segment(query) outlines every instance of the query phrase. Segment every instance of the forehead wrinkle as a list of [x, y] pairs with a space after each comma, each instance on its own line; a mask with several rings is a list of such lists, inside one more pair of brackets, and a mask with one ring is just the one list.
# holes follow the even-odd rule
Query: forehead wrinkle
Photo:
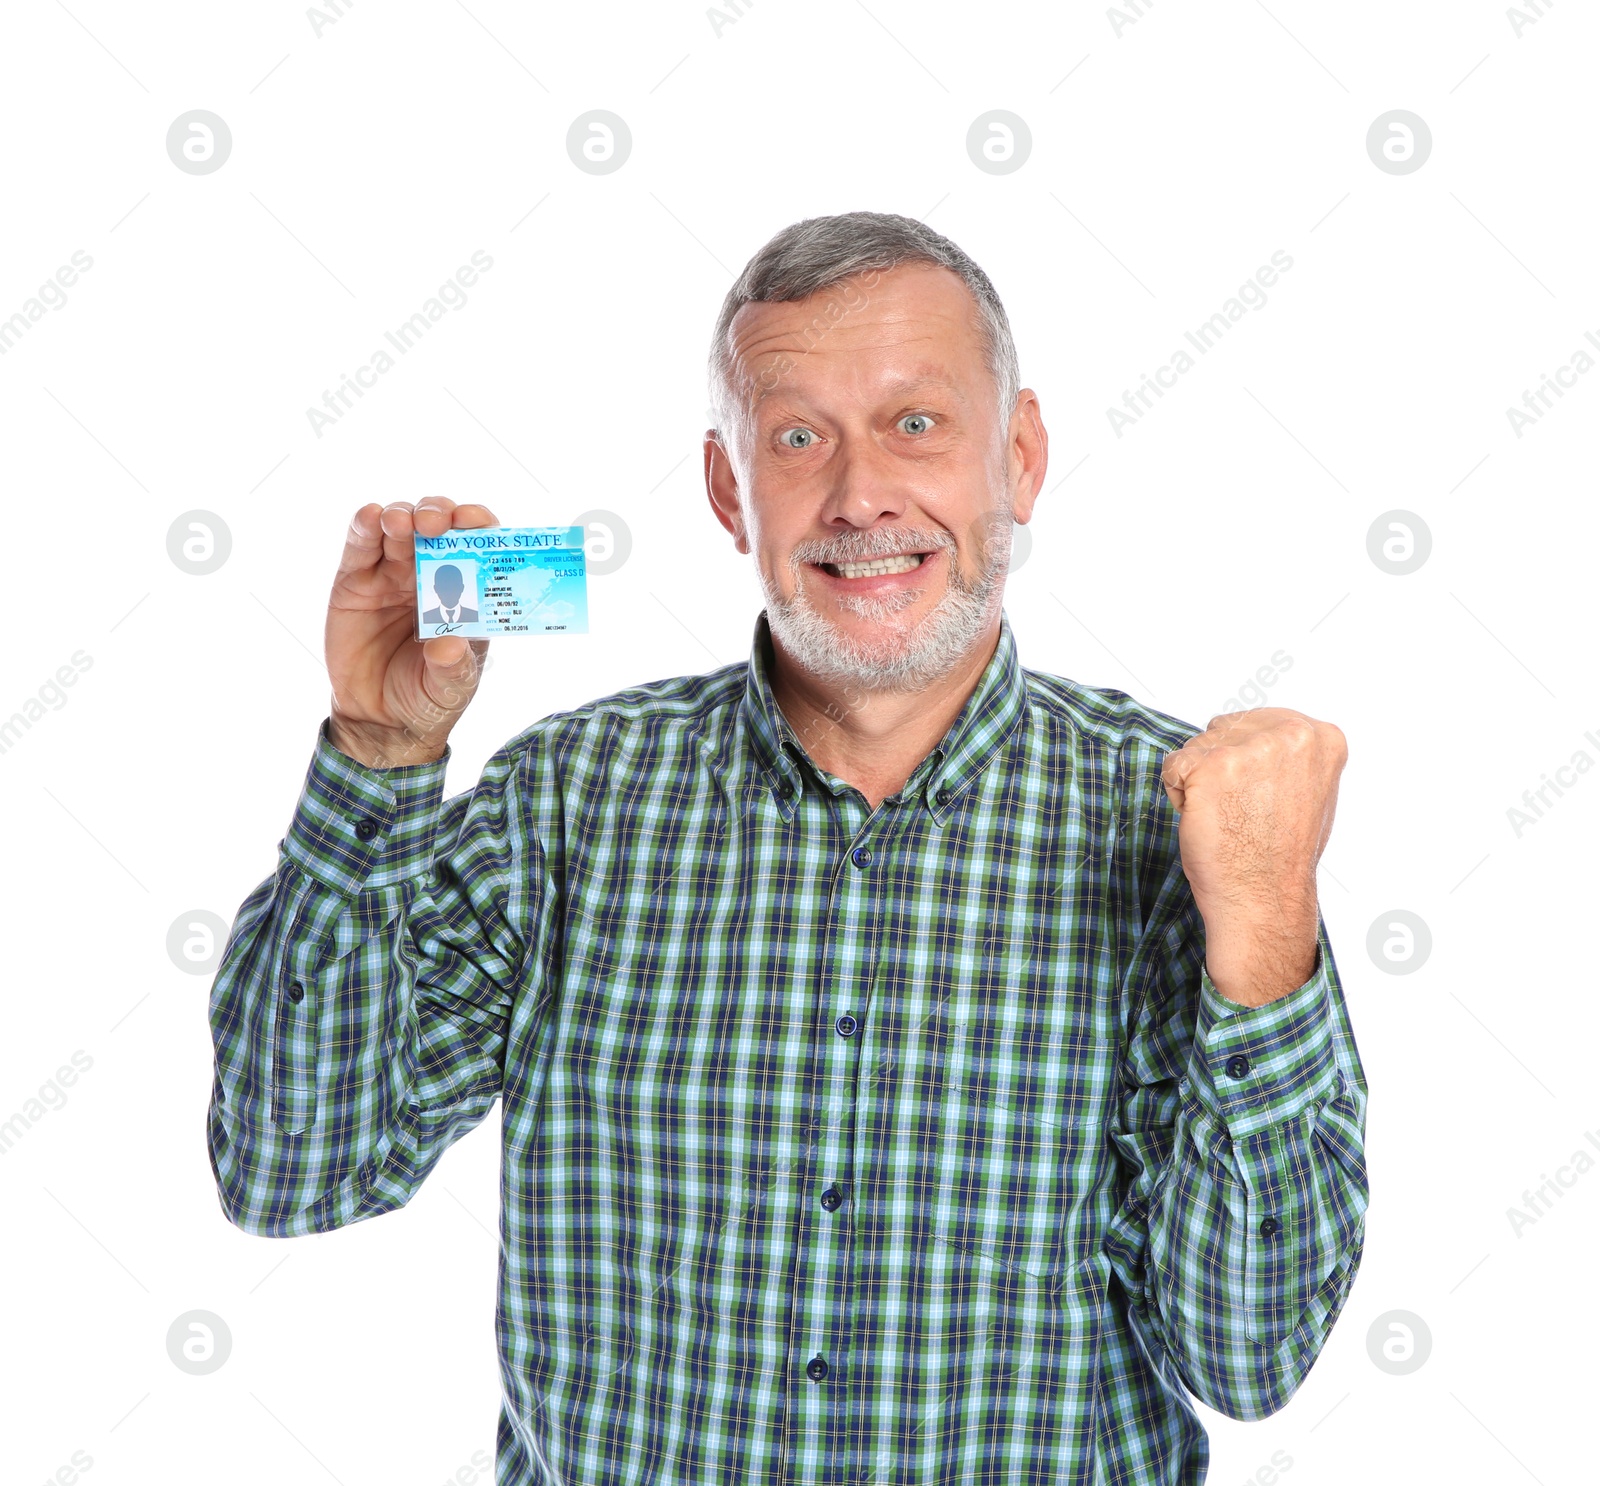
[[[907, 374], [886, 376], [877, 382], [873, 395], [888, 397], [907, 394], [925, 388], [936, 388], [950, 392], [965, 401], [965, 394], [959, 382], [936, 365], [927, 364]], [[806, 389], [791, 380], [781, 378], [769, 384], [757, 387], [754, 403], [757, 407], [770, 397], [783, 393], [802, 398], [806, 396]]]
[[[855, 362], [853, 384], [861, 400], [890, 398], [924, 386], [941, 388], [965, 411], [981, 393], [964, 387], [959, 374], [968, 348], [952, 349], [955, 360], [930, 358], [928, 344], [948, 345], [948, 330], [956, 327], [977, 337], [970, 349], [988, 371], [983, 358], [981, 322], [963, 306], [960, 312], [947, 311], [941, 306], [912, 312], [896, 306], [879, 306], [879, 316], [870, 323], [839, 321], [818, 344], [805, 344], [815, 318], [802, 314], [788, 324], [761, 324], [770, 316], [757, 310], [730, 337], [730, 383], [738, 387], [745, 417], [765, 416], [768, 401], [792, 404], [812, 398], [804, 373], [812, 366], [825, 376], [820, 363], [806, 358], [844, 356]], [[759, 304], [765, 312], [783, 306], [786, 313], [805, 301], [756, 301], [741, 308], [741, 315]], [[897, 351], [910, 353], [909, 367], [893, 362], [882, 368], [874, 363], [886, 353], [892, 357]], [[874, 382], [869, 391], [860, 390], [870, 378]]]
[[[742, 306], [730, 329], [730, 358], [746, 364], [763, 355], [809, 355], [838, 351], [880, 351], [932, 339], [941, 321], [948, 328], [964, 318], [940, 305], [920, 306], [913, 310], [896, 305], [877, 305], [875, 315], [864, 319], [861, 312], [872, 307], [870, 301], [845, 313], [838, 321], [827, 325], [816, 339], [827, 344], [805, 345], [815, 327], [821, 311], [796, 308], [812, 303], [808, 300], [790, 301], [753, 301]], [[981, 333], [981, 324], [973, 317], [969, 323]], [[763, 326], [763, 320], [780, 322]]]
[[[879, 349], [932, 338], [928, 328], [936, 322], [957, 323], [960, 318], [937, 305], [919, 307], [913, 310], [897, 306], [878, 306], [876, 316], [864, 317], [861, 312], [871, 307], [870, 303], [847, 311], [835, 322], [827, 323], [819, 337], [834, 341], [834, 346], [805, 346], [799, 343], [814, 329], [822, 311], [788, 313], [811, 302], [801, 301], [752, 301], [741, 307], [731, 336], [733, 355], [742, 356], [761, 354], [762, 347], [769, 345], [774, 352], [797, 351], [802, 354], [837, 348], [839, 342], [857, 338], [855, 349]], [[876, 333], [886, 338], [876, 341], [859, 339]], [[737, 328], [739, 317], [747, 320], [742, 330]], [[761, 321], [780, 320], [760, 329]], [[752, 309], [768, 313], [745, 314]]]
[[[920, 263], [899, 264], [879, 280], [879, 288], [818, 333], [818, 306], [827, 310], [841, 286], [828, 286], [798, 300], [750, 300], [741, 305], [728, 326], [727, 357], [730, 383], [739, 385], [751, 411], [779, 387], [771, 375], [786, 356], [796, 359], [779, 380], [785, 379], [808, 355], [839, 352], [868, 353], [889, 351], [936, 339], [957, 346], [970, 334], [987, 371], [986, 329], [981, 310], [970, 288], [946, 267]], [[928, 282], [935, 292], [922, 294], [921, 283]], [[957, 361], [964, 360], [964, 351], [954, 351]], [[954, 382], [946, 382], [960, 396], [961, 390]]]

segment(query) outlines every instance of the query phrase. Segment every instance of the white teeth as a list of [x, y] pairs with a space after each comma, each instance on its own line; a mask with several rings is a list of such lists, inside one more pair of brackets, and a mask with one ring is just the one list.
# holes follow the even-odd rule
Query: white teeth
[[919, 566], [923, 559], [923, 554], [906, 554], [900, 556], [859, 563], [840, 563], [834, 565], [841, 577], [854, 578], [900, 573], [909, 571]]

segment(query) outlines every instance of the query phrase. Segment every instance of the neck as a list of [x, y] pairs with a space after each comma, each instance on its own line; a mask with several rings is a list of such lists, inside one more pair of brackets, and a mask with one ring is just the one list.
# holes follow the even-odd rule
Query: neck
[[774, 634], [770, 636], [773, 660], [771, 682], [775, 700], [814, 764], [859, 789], [875, 811], [885, 798], [899, 790], [930, 751], [943, 738], [973, 692], [999, 641], [999, 612], [956, 666], [918, 692], [870, 691], [850, 683], [829, 683], [802, 669]]

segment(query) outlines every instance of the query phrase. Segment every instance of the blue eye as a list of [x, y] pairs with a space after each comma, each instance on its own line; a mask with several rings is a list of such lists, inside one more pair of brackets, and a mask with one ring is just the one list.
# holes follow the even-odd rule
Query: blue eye
[[909, 414], [903, 416], [898, 423], [903, 432], [914, 435], [923, 433], [933, 426], [933, 422], [927, 415], [917, 414]]
[[811, 430], [800, 427], [795, 427], [786, 430], [780, 434], [780, 440], [786, 447], [801, 449], [809, 447], [815, 437]]

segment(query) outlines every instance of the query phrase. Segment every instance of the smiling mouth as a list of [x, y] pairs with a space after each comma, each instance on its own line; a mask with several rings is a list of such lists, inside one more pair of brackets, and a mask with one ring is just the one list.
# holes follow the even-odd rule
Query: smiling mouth
[[848, 579], [892, 575], [911, 571], [920, 566], [929, 554], [925, 552], [915, 552], [855, 562], [815, 564], [832, 575]]

